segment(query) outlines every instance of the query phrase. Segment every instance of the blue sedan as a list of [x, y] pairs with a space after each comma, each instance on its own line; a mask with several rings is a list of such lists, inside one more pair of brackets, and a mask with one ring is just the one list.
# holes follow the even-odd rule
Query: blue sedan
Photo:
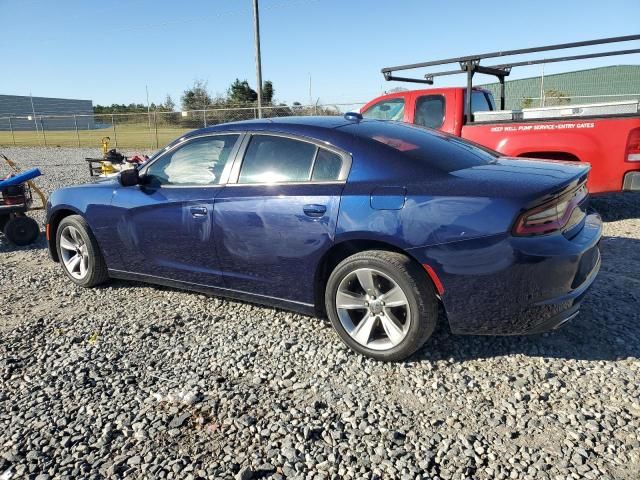
[[97, 183], [62, 188], [53, 193], [48, 204], [47, 227], [50, 254], [73, 283], [89, 288], [113, 278], [142, 281], [235, 298], [328, 317], [343, 341], [356, 352], [382, 360], [401, 360], [419, 349], [434, 331], [441, 303], [451, 332], [463, 334], [524, 334], [551, 330], [577, 315], [582, 299], [595, 278], [600, 265], [601, 219], [588, 208], [587, 164], [507, 158], [455, 137], [403, 123], [367, 120], [354, 113], [345, 117], [287, 118], [231, 123], [189, 132], [154, 155], [145, 165]]

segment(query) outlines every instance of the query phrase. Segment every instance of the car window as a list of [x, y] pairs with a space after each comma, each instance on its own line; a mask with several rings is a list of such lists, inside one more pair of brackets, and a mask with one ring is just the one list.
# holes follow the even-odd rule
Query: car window
[[416, 107], [414, 121], [415, 124], [435, 129], [439, 128], [443, 125], [445, 110], [445, 101], [443, 95], [428, 95], [419, 97], [416, 102]]
[[[491, 111], [493, 110], [492, 106], [487, 99], [484, 91], [473, 90], [471, 99], [472, 103], [471, 108], [473, 113], [485, 111]], [[466, 91], [464, 97], [465, 98], [464, 102], [465, 114], [467, 114]]]
[[342, 168], [342, 159], [340, 155], [321, 148], [319, 148], [315, 161], [312, 177], [312, 181], [330, 181], [338, 179]]
[[[357, 124], [345, 126], [341, 128], [357, 136], [374, 140], [391, 148], [416, 161], [421, 162], [440, 171], [449, 172], [493, 163], [499, 155], [491, 150], [479, 147], [474, 144], [454, 136], [417, 126], [398, 122], [361, 122]], [[393, 163], [390, 159], [389, 168], [393, 168]]]
[[391, 120], [402, 121], [404, 117], [404, 112], [405, 102], [403, 98], [394, 98], [392, 99], [384, 100], [377, 103], [370, 107], [362, 114], [364, 118], [368, 118], [382, 120]]
[[309, 181], [311, 174], [311, 170], [317, 147], [310, 143], [280, 136], [254, 135], [251, 139], [243, 160], [239, 176], [238, 183], [269, 183]]
[[237, 140], [240, 135], [219, 135], [208, 137], [203, 137], [191, 141], [166, 154], [150, 165], [146, 172], [151, 184], [164, 185], [196, 184], [205, 185], [214, 185], [219, 183], [224, 169], [229, 159], [230, 154]]
[[493, 111], [497, 110], [494, 97], [493, 96], [490, 92], [484, 92], [486, 97], [488, 101], [490, 106], [490, 110]]

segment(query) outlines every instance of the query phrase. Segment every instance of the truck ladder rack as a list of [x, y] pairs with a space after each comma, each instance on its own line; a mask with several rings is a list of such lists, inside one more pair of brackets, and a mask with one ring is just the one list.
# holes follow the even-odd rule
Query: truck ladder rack
[[[503, 111], [505, 107], [505, 77], [509, 76], [513, 67], [533, 65], [611, 56], [640, 53], [640, 48], [636, 49], [617, 50], [604, 52], [521, 61], [488, 66], [480, 65], [480, 61], [484, 59], [508, 56], [516, 56], [547, 51], [569, 49], [595, 45], [626, 42], [640, 40], [640, 34], [615, 37], [529, 48], [503, 51], [438, 60], [383, 68], [381, 71], [386, 81], [399, 81], [432, 85], [434, 77], [466, 73], [467, 77], [466, 113], [467, 117], [467, 123], [471, 123], [473, 119], [471, 104], [473, 81], [473, 77], [476, 72], [497, 77], [500, 83], [500, 107]], [[434, 66], [451, 64], [458, 63], [461, 69], [429, 73], [422, 78], [413, 78], [393, 75], [394, 72]]]

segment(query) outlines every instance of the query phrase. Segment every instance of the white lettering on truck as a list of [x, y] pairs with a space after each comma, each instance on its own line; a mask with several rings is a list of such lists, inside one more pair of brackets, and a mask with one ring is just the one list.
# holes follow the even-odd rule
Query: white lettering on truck
[[539, 131], [558, 130], [581, 129], [590, 129], [595, 128], [595, 123], [591, 122], [584, 122], [582, 123], [565, 123], [543, 124], [521, 125], [512, 125], [491, 127], [490, 131], [495, 133], [504, 132], [518, 132]]

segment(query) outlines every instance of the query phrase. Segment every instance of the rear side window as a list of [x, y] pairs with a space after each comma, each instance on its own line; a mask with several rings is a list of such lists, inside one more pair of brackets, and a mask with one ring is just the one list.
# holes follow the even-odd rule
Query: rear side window
[[439, 128], [443, 125], [445, 110], [445, 101], [443, 95], [428, 95], [419, 97], [416, 102], [416, 107], [414, 121], [415, 124], [435, 129]]
[[373, 140], [404, 154], [404, 155], [440, 171], [449, 172], [493, 163], [499, 154], [453, 136], [439, 132], [403, 123], [389, 122], [362, 122], [358, 124], [341, 127], [354, 135]]
[[254, 135], [251, 139], [242, 163], [238, 183], [268, 183], [309, 181], [317, 147], [313, 144], [284, 137], [263, 135]]
[[335, 153], [329, 151], [319, 147], [314, 166], [312, 177], [312, 181], [330, 181], [338, 179], [341, 171], [343, 162], [341, 157]]
[[368, 118], [382, 120], [389, 120], [402, 121], [404, 117], [405, 102], [403, 98], [395, 98], [393, 99], [383, 100], [371, 106], [362, 114], [364, 118]]

